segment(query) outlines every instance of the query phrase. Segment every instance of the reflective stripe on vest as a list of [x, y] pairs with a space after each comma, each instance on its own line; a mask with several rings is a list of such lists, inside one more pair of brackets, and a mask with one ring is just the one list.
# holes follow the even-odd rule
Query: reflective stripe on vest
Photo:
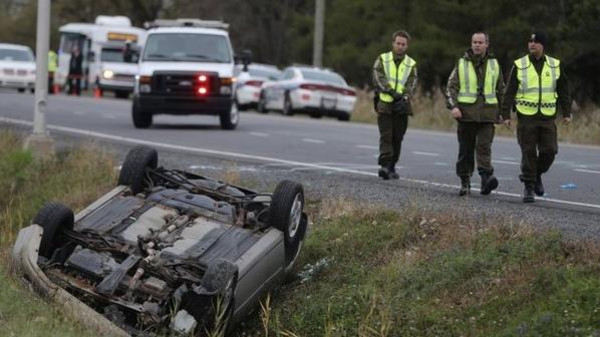
[[[405, 86], [413, 67], [417, 63], [412, 59], [407, 54], [397, 68], [395, 64], [393, 52], [388, 52], [380, 55], [387, 81], [391, 88], [401, 94], [403, 94]], [[393, 97], [386, 93], [380, 93], [379, 98], [381, 101], [389, 103], [393, 101]]]
[[[471, 104], [476, 102], [478, 91], [478, 82], [476, 73], [472, 61], [461, 58], [458, 64], [458, 71], [460, 87], [457, 100], [461, 103]], [[484, 83], [483, 94], [485, 99], [485, 103], [490, 104], [497, 104], [496, 89], [497, 80], [499, 75], [499, 66], [496, 59], [488, 59], [484, 79]]]
[[556, 86], [557, 81], [560, 77], [560, 62], [559, 60], [546, 55], [544, 64], [541, 73], [541, 78], [538, 74], [535, 68], [531, 63], [527, 55], [514, 61], [515, 66], [517, 70], [517, 77], [519, 85], [515, 99], [517, 111], [524, 115], [535, 115], [540, 110], [543, 115], [552, 116], [556, 115], [556, 103], [557, 99]]

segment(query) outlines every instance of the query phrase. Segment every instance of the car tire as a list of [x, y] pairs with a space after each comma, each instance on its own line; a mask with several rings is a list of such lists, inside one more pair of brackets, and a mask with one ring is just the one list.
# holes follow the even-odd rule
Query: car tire
[[128, 99], [129, 97], [129, 93], [128, 91], [118, 90], [119, 91], [115, 91], [115, 95], [117, 98], [124, 99]]
[[142, 110], [139, 106], [139, 104], [134, 101], [133, 105], [132, 106], [132, 117], [133, 123], [136, 128], [147, 128], [151, 126], [153, 121], [153, 115], [147, 111]]
[[257, 105], [257, 111], [264, 114], [268, 113], [268, 111], [266, 107], [266, 100], [264, 91], [261, 91], [259, 95], [259, 99]]
[[338, 120], [341, 121], [350, 121], [350, 114], [346, 113], [344, 114], [342, 114], [338, 116]]
[[278, 184], [272, 196], [270, 208], [270, 225], [282, 231], [284, 235], [285, 259], [285, 270], [288, 274], [298, 257], [307, 227], [307, 221], [306, 217], [303, 213], [304, 203], [305, 205], [303, 185], [293, 181], [285, 180]]
[[310, 115], [310, 117], [315, 119], [319, 119], [323, 117], [323, 114], [320, 112], [312, 112]]
[[235, 102], [233, 102], [229, 110], [221, 112], [219, 116], [220, 118], [220, 124], [222, 129], [227, 130], [233, 130], [236, 128], [239, 121], [239, 111]]
[[137, 145], [129, 151], [123, 163], [119, 176], [118, 185], [125, 185], [129, 187], [134, 195], [143, 191], [148, 185], [146, 174], [148, 169], [155, 169], [157, 166], [158, 158], [157, 151], [150, 147], [142, 145]]
[[19, 93], [24, 93], [25, 91], [25, 89], [23, 88], [19, 88], [17, 89]]
[[283, 115], [288, 116], [293, 116], [294, 113], [291, 99], [288, 92], [286, 92], [284, 96], [283, 111]]
[[55, 202], [51, 202], [45, 204], [36, 215], [33, 220], [32, 223], [40, 225], [43, 229], [43, 232], [39, 249], [39, 255], [44, 257], [50, 259], [55, 250], [60, 244], [57, 239], [62, 232], [67, 229], [73, 229], [74, 221], [74, 213], [70, 208], [63, 204]]

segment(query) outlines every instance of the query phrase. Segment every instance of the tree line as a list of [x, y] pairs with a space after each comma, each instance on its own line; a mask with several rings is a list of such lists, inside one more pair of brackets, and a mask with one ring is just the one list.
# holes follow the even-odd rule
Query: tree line
[[[569, 77], [574, 98], [581, 105], [591, 103], [600, 104], [600, 48], [597, 38], [600, 34], [600, 0], [531, 0], [525, 3], [515, 0], [489, 1], [467, 0], [326, 0], [324, 65], [341, 73], [353, 86], [366, 87], [371, 86], [371, 68], [376, 56], [390, 49], [392, 32], [405, 28], [412, 36], [408, 53], [417, 60], [421, 87], [426, 92], [443, 86], [455, 62], [469, 46], [471, 33], [485, 30], [490, 36], [490, 49], [496, 56], [507, 74], [513, 61], [526, 53], [527, 39], [533, 29], [544, 31], [548, 37], [547, 53], [562, 60]], [[135, 25], [158, 18], [194, 17], [204, 19], [220, 19], [230, 23], [230, 33], [235, 50], [252, 49], [254, 61], [284, 66], [294, 63], [310, 64], [312, 60], [312, 44], [314, 24], [314, 0], [255, 0], [251, 1], [217, 0], [193, 1], [189, 0], [52, 0], [52, 45], [56, 47], [58, 40], [58, 26], [70, 22], [92, 22], [98, 14], [129, 16]], [[22, 43], [35, 47], [36, 0], [0, 0], [0, 41]]]

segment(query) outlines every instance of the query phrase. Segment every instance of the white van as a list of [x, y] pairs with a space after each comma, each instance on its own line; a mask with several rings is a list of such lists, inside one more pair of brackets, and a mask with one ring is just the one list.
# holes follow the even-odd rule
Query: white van
[[[69, 64], [73, 47], [77, 46], [81, 52], [83, 59], [83, 73], [82, 86], [86, 89], [91, 86], [99, 89], [101, 94], [105, 91], [114, 91], [117, 97], [125, 98], [133, 91], [134, 79], [137, 72], [137, 63], [141, 47], [145, 41], [146, 33], [144, 29], [132, 26], [129, 18], [122, 16], [98, 16], [94, 24], [88, 23], [70, 23], [60, 27], [60, 45], [58, 53], [58, 69], [55, 75], [55, 83], [64, 86], [67, 82], [69, 71]], [[129, 51], [125, 52], [128, 44]]]
[[234, 57], [227, 30], [228, 25], [218, 21], [207, 21], [192, 19], [179, 19], [177, 20], [158, 20], [149, 24], [150, 28], [139, 64], [139, 74], [136, 78], [132, 111], [133, 124], [137, 128], [147, 128], [152, 125], [153, 115], [162, 114], [182, 115], [201, 114], [219, 116], [221, 128], [229, 130], [235, 129], [239, 120], [239, 114], [234, 101]]

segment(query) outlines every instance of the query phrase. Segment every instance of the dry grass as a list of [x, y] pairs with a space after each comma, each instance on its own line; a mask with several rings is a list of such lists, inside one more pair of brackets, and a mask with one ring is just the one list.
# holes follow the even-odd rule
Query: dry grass
[[[414, 115], [410, 122], [409, 127], [421, 129], [428, 129], [444, 131], [454, 131], [456, 128], [456, 121], [451, 117], [449, 112], [446, 108], [445, 98], [440, 89], [436, 89], [431, 93], [425, 93], [421, 91], [416, 94], [413, 100], [413, 107]], [[559, 141], [582, 144], [600, 145], [600, 108], [596, 107], [589, 107], [581, 109], [574, 105], [573, 118], [573, 122], [567, 126], [563, 126], [559, 121], [558, 126]], [[369, 92], [362, 90], [357, 90], [357, 101], [352, 116], [352, 121], [364, 123], [377, 123], [377, 117], [373, 107], [373, 92]], [[509, 129], [499, 125], [496, 129], [496, 134], [502, 136], [515, 137], [515, 128]], [[516, 120], [514, 113], [512, 119]]]

